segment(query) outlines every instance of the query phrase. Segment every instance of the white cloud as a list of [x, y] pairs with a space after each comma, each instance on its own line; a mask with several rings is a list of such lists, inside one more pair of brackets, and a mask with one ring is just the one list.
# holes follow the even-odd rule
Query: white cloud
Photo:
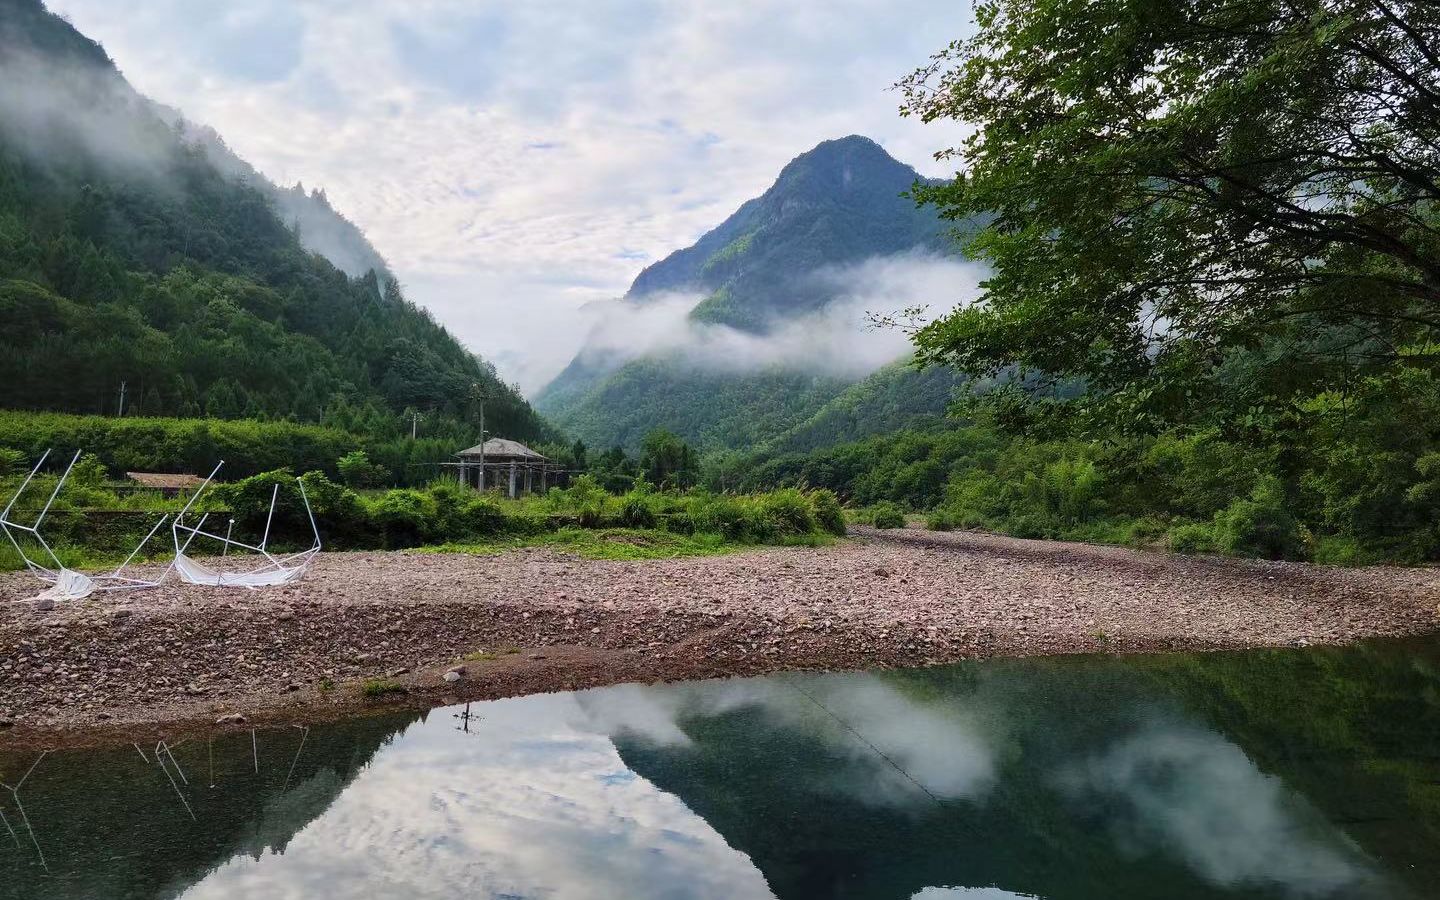
[[774, 897], [756, 866], [683, 803], [629, 770], [606, 735], [574, 724], [586, 720], [573, 694], [554, 694], [474, 705], [480, 717], [469, 736], [455, 733], [449, 710], [437, 711], [378, 754], [327, 810], [289, 841], [283, 854], [240, 855], [217, 867], [182, 895], [188, 899], [259, 897], [283, 900], [328, 896], [457, 897], [596, 897], [661, 898], [680, 896], [718, 900]]
[[691, 741], [677, 723], [681, 716], [713, 717], [740, 708], [758, 708], [775, 725], [824, 741], [832, 760], [846, 763], [813, 773], [830, 791], [848, 794], [871, 805], [905, 808], [928, 799], [983, 801], [996, 781], [997, 768], [990, 730], [968, 711], [914, 700], [869, 673], [841, 676], [796, 676], [642, 687], [625, 687], [581, 692], [575, 695], [584, 717], [575, 721], [575, 727], [617, 737], [628, 735], [662, 746], [687, 746]]
[[1109, 751], [1079, 763], [1059, 776], [1059, 785], [1080, 800], [1116, 806], [1118, 813], [1112, 821], [1118, 841], [1136, 853], [1159, 852], [1176, 856], [1204, 879], [1219, 886], [1275, 886], [1292, 896], [1337, 896], [1371, 877], [1361, 853], [1301, 797], [1288, 790], [1279, 778], [1262, 773], [1240, 748], [1215, 734], [1180, 726], [1168, 728], [1154, 725], [1119, 741]]
[[243, 5], [164, 0], [122, 4], [101, 0], [52, 0], [50, 5], [106, 46], [138, 89], [217, 129], [238, 153], [276, 181], [324, 187], [335, 207], [358, 223], [395, 268], [414, 299], [432, 309], [462, 339], [534, 388], [535, 359], [559, 355], [554, 324], [588, 300], [620, 294], [643, 265], [688, 244], [770, 183], [786, 161], [820, 141], [852, 133], [867, 134], [928, 175], [947, 174], [929, 155], [956, 140], [954, 131], [899, 118], [890, 84], [968, 26], [969, 10], [942, 0], [711, 3], [706, 0], [548, 4], [421, 0], [402, 5], [375, 0], [259, 0]]
[[643, 301], [613, 300], [588, 303], [551, 330], [555, 354], [531, 353], [522, 385], [528, 376], [542, 384], [569, 360], [580, 345], [589, 358], [614, 364], [642, 356], [673, 355], [696, 367], [714, 371], [752, 372], [775, 366], [859, 378], [906, 354], [912, 347], [902, 331], [869, 327], [867, 313], [890, 313], [923, 305], [939, 310], [970, 303], [979, 295], [983, 268], [956, 258], [919, 253], [872, 258], [856, 265], [822, 269], [805, 276], [823, 282], [833, 300], [821, 310], [789, 320], [766, 334], [757, 334], [721, 325], [693, 321], [688, 315], [704, 297], [696, 294], [670, 293], [652, 295]]

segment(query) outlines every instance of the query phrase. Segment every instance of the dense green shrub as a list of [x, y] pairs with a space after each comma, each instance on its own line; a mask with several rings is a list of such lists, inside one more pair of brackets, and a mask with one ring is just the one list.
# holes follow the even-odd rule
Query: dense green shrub
[[764, 496], [761, 501], [765, 515], [776, 535], [796, 535], [813, 533], [818, 530], [811, 499], [797, 488], [781, 489]]
[[1355, 566], [1366, 565], [1375, 561], [1372, 553], [1368, 552], [1356, 539], [1346, 536], [1324, 536], [1316, 539], [1313, 543], [1311, 554], [1312, 561], [1319, 564], [1341, 566]]
[[868, 508], [863, 514], [863, 521], [879, 529], [886, 529], [905, 528], [906, 520], [904, 510], [896, 504], [888, 501], [881, 501]]
[[367, 453], [357, 449], [340, 457], [337, 461], [336, 467], [342, 481], [349, 487], [359, 489], [381, 485], [389, 474], [384, 467], [372, 463]]
[[1215, 516], [1215, 533], [1217, 545], [1227, 553], [1277, 559], [1303, 559], [1305, 549], [1303, 533], [1295, 517], [1287, 510], [1281, 482], [1273, 477], [1266, 477], [1259, 481], [1249, 497], [1235, 501]]
[[694, 534], [716, 534], [734, 542], [749, 538], [747, 512], [739, 499], [726, 495], [714, 495], [701, 493], [694, 495], [689, 506], [689, 516]]
[[652, 528], [657, 526], [658, 518], [656, 510], [649, 493], [638, 491], [632, 491], [621, 498], [618, 520], [623, 527], [634, 528]]
[[1205, 523], [1188, 523], [1175, 526], [1168, 532], [1167, 543], [1170, 550], [1178, 553], [1191, 554], [1216, 552], [1217, 548], [1214, 529]]
[[412, 489], [394, 489], [366, 502], [371, 520], [379, 530], [383, 547], [390, 549], [418, 546], [430, 539], [441, 539], [445, 537], [436, 527], [436, 504], [433, 496], [421, 491]]
[[955, 521], [951, 513], [943, 508], [938, 508], [927, 514], [926, 525], [927, 529], [934, 531], [952, 531], [955, 527]]
[[26, 459], [24, 454], [18, 450], [4, 447], [0, 447], [0, 479], [20, 472], [26, 469]]
[[809, 493], [814, 515], [814, 519], [819, 528], [827, 533], [837, 536], [846, 535], [846, 525], [844, 512], [837, 496], [829, 489], [816, 489]]

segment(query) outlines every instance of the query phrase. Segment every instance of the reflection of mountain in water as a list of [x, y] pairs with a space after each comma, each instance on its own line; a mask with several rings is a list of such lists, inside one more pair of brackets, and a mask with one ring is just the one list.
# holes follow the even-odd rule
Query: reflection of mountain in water
[[1440, 877], [1440, 793], [1433, 747], [1440, 746], [1440, 679], [1434, 650], [1398, 653], [1380, 647], [1192, 656], [1001, 661], [884, 675], [780, 679], [672, 691], [673, 723], [669, 735], [640, 722], [618, 722], [616, 744], [629, 768], [680, 798], [758, 866], [779, 898], [908, 898], [936, 885], [985, 886], [1047, 898], [1384, 897], [1425, 896]]
[[[1295, 897], [1404, 900], [1432, 896], [1440, 875], [1440, 646], [1430, 645], [1153, 657], [996, 660], [923, 671], [750, 679], [543, 695], [478, 704], [462, 735], [449, 709], [416, 725], [414, 716], [390, 716], [258, 734], [258, 774], [248, 732], [175, 748], [189, 784], [172, 784], [148, 747], [46, 756], [20, 792], [38, 849], [13, 798], [0, 790], [0, 808], [17, 835], [0, 828], [0, 898], [218, 898], [405, 897], [708, 898], [960, 900]], [[13, 783], [35, 757], [0, 754], [0, 781]]]
[[[283, 854], [293, 837], [325, 811], [382, 747], [421, 716], [411, 713], [367, 717], [308, 730], [293, 728], [256, 731], [229, 734], [212, 742], [191, 740], [173, 747], [176, 766], [159, 767], [154, 746], [47, 754], [24, 783], [17, 798], [0, 790], [0, 809], [17, 833], [16, 841], [0, 826], [0, 898], [34, 900], [83, 897], [122, 900], [178, 896], [223, 863], [241, 854], [258, 859], [267, 852]], [[38, 755], [0, 753], [0, 780], [13, 784]], [[23, 821], [33, 826], [33, 843]]]

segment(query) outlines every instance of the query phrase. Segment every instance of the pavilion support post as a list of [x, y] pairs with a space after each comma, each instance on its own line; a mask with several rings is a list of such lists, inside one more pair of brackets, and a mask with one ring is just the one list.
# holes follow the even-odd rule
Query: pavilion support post
[[478, 468], [478, 490], [483, 493], [486, 489], [486, 485], [485, 468], [483, 462]]
[[540, 493], [543, 495], [548, 492], [548, 467], [543, 465], [541, 468]]
[[512, 461], [510, 465], [509, 476], [509, 496], [512, 500], [516, 498], [516, 488], [517, 484], [516, 479], [516, 464]]
[[533, 468], [531, 465], [527, 464], [525, 468], [525, 480], [524, 489], [525, 493], [533, 493], [532, 481], [533, 473]]

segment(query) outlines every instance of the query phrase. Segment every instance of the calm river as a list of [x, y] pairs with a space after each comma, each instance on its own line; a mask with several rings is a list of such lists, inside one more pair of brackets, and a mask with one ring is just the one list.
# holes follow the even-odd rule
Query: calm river
[[776, 677], [552, 694], [417, 713], [381, 713], [336, 724], [236, 732], [216, 740], [39, 754], [1, 751], [0, 890], [2, 898], [406, 898], [786, 898], [1115, 900], [1119, 898], [1423, 898], [1440, 896], [1440, 641], [1199, 655], [994, 660], [926, 670]]

